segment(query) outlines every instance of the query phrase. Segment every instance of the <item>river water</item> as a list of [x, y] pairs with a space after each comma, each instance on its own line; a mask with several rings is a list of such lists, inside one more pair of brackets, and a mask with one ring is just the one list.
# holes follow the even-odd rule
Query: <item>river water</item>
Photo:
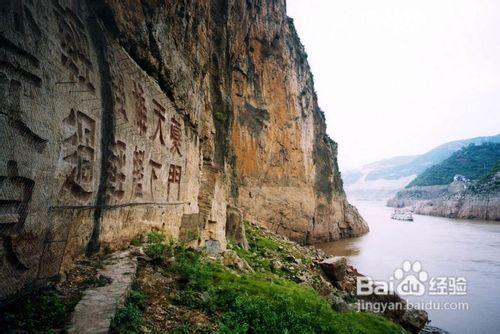
[[[428, 277], [424, 282], [427, 292], [421, 296], [406, 296], [405, 299], [414, 302], [426, 303], [433, 302], [431, 309], [426, 309], [431, 320], [430, 325], [438, 327], [453, 333], [500, 333], [500, 223], [474, 220], [461, 220], [415, 215], [413, 222], [398, 221], [389, 219], [393, 209], [385, 207], [384, 202], [375, 202], [360, 201], [354, 203], [370, 226], [370, 231], [366, 236], [318, 245], [322, 249], [330, 255], [348, 256], [350, 262], [360, 272], [377, 280], [388, 281], [397, 268], [401, 268], [404, 261], [419, 261]], [[452, 281], [464, 276], [466, 282], [461, 287], [466, 287], [466, 295], [456, 295], [464, 291], [453, 288]], [[443, 308], [465, 308], [469, 310], [443, 310]], [[435, 284], [431, 287], [431, 278]], [[434, 295], [428, 294], [430, 289]]]

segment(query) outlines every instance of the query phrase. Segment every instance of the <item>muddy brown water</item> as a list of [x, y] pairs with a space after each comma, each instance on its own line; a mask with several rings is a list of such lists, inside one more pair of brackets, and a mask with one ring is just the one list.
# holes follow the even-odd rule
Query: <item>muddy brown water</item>
[[[423, 271], [427, 272], [426, 293], [421, 296], [406, 296], [409, 301], [417, 303], [434, 303], [433, 308], [441, 308], [427, 310], [432, 321], [430, 325], [442, 328], [452, 333], [500, 333], [500, 222], [492, 222], [476, 220], [462, 220], [416, 215], [413, 222], [400, 221], [389, 219], [393, 209], [384, 206], [384, 202], [359, 201], [354, 203], [370, 226], [371, 231], [366, 236], [317, 245], [329, 254], [347, 256], [351, 264], [358, 268], [360, 272], [375, 279], [387, 281], [406, 260], [421, 262]], [[453, 278], [465, 277], [467, 289], [466, 295], [456, 295], [456, 290], [450, 286]], [[447, 277], [445, 294], [438, 295], [434, 293], [443, 293], [443, 285], [436, 283], [433, 288], [434, 295], [429, 295], [430, 279], [435, 278], [434, 282], [439, 282], [436, 277]], [[458, 307], [468, 307], [468, 310], [449, 310]], [[461, 306], [457, 303], [467, 303], [467, 306]]]

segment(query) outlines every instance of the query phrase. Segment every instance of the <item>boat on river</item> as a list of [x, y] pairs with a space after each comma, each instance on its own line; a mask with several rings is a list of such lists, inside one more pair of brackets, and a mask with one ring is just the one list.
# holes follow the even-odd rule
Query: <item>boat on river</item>
[[391, 219], [397, 220], [408, 221], [413, 221], [413, 216], [411, 211], [407, 209], [395, 209], [393, 213], [391, 215]]

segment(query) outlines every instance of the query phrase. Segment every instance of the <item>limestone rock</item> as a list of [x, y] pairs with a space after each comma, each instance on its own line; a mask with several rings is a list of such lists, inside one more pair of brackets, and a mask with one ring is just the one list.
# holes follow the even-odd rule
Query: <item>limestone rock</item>
[[226, 210], [226, 237], [227, 241], [231, 241], [244, 248], [244, 249], [248, 249], [249, 246], [247, 241], [245, 231], [245, 227], [242, 218], [241, 212], [236, 208], [229, 205]]
[[399, 191], [394, 198], [388, 200], [387, 205], [394, 207], [406, 207], [415, 213], [425, 215], [438, 216], [451, 218], [468, 219], [500, 220], [500, 191], [498, 187], [494, 185], [487, 191], [474, 191], [468, 188], [463, 187], [463, 181], [455, 181], [449, 185], [429, 186], [415, 186]]
[[253, 268], [243, 259], [239, 257], [235, 251], [231, 250], [226, 250], [226, 251], [222, 253], [222, 264], [225, 266], [233, 268], [242, 271], [248, 271], [253, 272]]
[[221, 244], [218, 240], [214, 240], [210, 239], [212, 240], [206, 240], [205, 243], [206, 250], [208, 254], [217, 254], [221, 252], [222, 252]]
[[351, 310], [349, 306], [345, 301], [344, 299], [339, 296], [332, 294], [330, 298], [330, 302], [332, 306], [333, 309], [338, 312], [347, 312]]
[[[245, 245], [239, 219], [232, 208], [241, 210], [243, 217], [300, 243], [314, 243], [359, 235], [368, 231], [366, 223], [346, 199], [336, 159], [338, 145], [326, 135], [325, 118], [318, 105], [306, 55], [291, 20], [287, 17], [284, 0], [258, 2], [246, 1], [140, 1], [4, 0], [0, 7], [0, 67], [0, 239], [0, 301], [36, 281], [45, 281], [70, 268], [75, 260], [87, 254], [123, 248], [140, 235], [156, 229], [195, 247], [206, 247], [215, 254], [226, 249], [226, 233]], [[225, 230], [228, 218], [230, 231]]]
[[340, 257], [332, 257], [322, 261], [319, 264], [321, 268], [327, 277], [331, 280], [335, 282], [339, 282], [345, 279], [347, 268], [347, 261], [345, 257]]
[[427, 323], [428, 319], [428, 315], [425, 311], [414, 309], [407, 309], [403, 316], [401, 320], [401, 324], [407, 329], [414, 333], [418, 333]]

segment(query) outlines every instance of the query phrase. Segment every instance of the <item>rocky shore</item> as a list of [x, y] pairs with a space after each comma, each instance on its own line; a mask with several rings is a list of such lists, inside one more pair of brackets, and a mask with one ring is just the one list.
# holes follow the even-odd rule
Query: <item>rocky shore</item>
[[[146, 254], [141, 256], [136, 285], [147, 297], [147, 306], [143, 312], [144, 321], [140, 326], [150, 326], [149, 330], [174, 330], [180, 326], [189, 331], [217, 331], [227, 327], [232, 332], [241, 327], [259, 328], [263, 333], [272, 329], [265, 326], [275, 326], [268, 319], [282, 316], [280, 308], [295, 307], [285, 312], [290, 312], [300, 319], [301, 324], [289, 320], [283, 321], [280, 326], [293, 332], [310, 325], [304, 316], [309, 303], [318, 303], [313, 328], [310, 332], [329, 332], [325, 326], [340, 333], [350, 332], [356, 327], [356, 333], [391, 333], [400, 331], [390, 323], [393, 322], [413, 333], [418, 333], [427, 323], [427, 313], [413, 309], [389, 310], [380, 313], [358, 312], [358, 304], [363, 301], [383, 303], [407, 303], [396, 295], [378, 296], [356, 296], [357, 277], [362, 275], [353, 267], [348, 264], [345, 257], [331, 257], [313, 246], [302, 246], [261, 226], [246, 223], [246, 237], [249, 241], [229, 242], [227, 251], [211, 255], [193, 250], [183, 250], [173, 245], [159, 254], [146, 240], [142, 247]], [[238, 324], [232, 324], [213, 315], [207, 305], [230, 317], [244, 307], [244, 314], [238, 315]], [[220, 302], [228, 294], [245, 300], [245, 305], [233, 304], [231, 300], [229, 309], [224, 306], [228, 301]], [[253, 303], [265, 302], [260, 307], [258, 319], [253, 319]], [[125, 318], [123, 322], [115, 321], [117, 332], [130, 325]], [[324, 314], [320, 305], [325, 302], [334, 311], [330, 315]], [[309, 291], [313, 291], [313, 295], [308, 295], [307, 300], [296, 304]], [[183, 268], [184, 257], [189, 257], [188, 268]], [[348, 321], [350, 330], [343, 327], [344, 316]], [[255, 297], [245, 297], [248, 289], [252, 290]], [[293, 297], [288, 295], [288, 289], [293, 289]], [[281, 305], [282, 298], [290, 306]], [[232, 285], [231, 280], [236, 280], [236, 286]], [[216, 277], [215, 281], [205, 275]], [[381, 320], [380, 315], [389, 320]], [[325, 320], [329, 325], [321, 325]], [[254, 285], [259, 287], [253, 292]], [[380, 323], [375, 326], [374, 320]]]
[[[77, 324], [87, 323], [89, 314], [98, 314], [99, 321], [87, 328], [102, 328], [111, 324], [110, 333], [139, 332], [147, 333], [156, 332], [222, 333], [247, 332], [249, 328], [261, 333], [274, 332], [279, 328], [290, 332], [387, 334], [392, 333], [419, 332], [428, 322], [426, 312], [405, 308], [394, 310], [360, 310], [359, 303], [366, 302], [407, 304], [398, 295], [379, 295], [358, 296], [356, 292], [357, 278], [363, 275], [348, 264], [345, 257], [332, 257], [312, 246], [302, 246], [263, 227], [247, 223], [238, 238], [231, 238], [226, 251], [211, 255], [203, 249], [196, 249], [169, 239], [159, 232], [152, 232], [135, 241], [128, 252], [111, 254], [103, 260], [96, 258], [86, 264], [85, 268], [100, 268], [85, 271], [85, 276], [70, 274], [64, 282], [53, 287], [50, 293], [50, 305], [42, 299], [43, 309], [58, 316], [40, 316], [33, 305], [39, 307], [39, 296], [48, 296], [44, 289], [1, 310], [0, 323], [6, 331], [50, 331], [73, 330]], [[112, 298], [103, 303], [95, 292], [102, 291], [120, 295], [129, 290], [128, 299]], [[106, 277], [127, 272], [124, 280]], [[116, 281], [123, 288], [115, 289]], [[128, 263], [136, 263], [133, 270]], [[68, 296], [68, 286], [73, 292]]]
[[469, 182], [461, 181], [455, 181], [448, 185], [426, 186], [415, 186], [399, 191], [394, 198], [388, 200], [387, 206], [398, 208], [407, 208], [417, 214], [463, 219], [477, 219], [492, 220], [496, 221], [500, 220], [500, 191], [497, 185], [499, 176], [498, 175], [487, 184], [475, 185]]

